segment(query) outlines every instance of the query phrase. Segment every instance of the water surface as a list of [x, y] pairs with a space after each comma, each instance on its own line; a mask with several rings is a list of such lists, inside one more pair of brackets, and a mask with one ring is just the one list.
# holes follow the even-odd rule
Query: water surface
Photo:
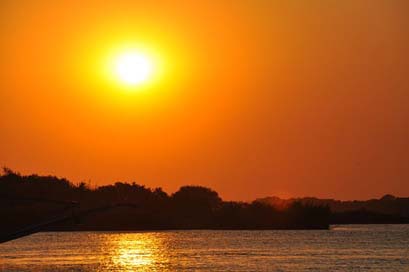
[[409, 225], [346, 225], [344, 226], [333, 226], [331, 230], [305, 231], [174, 231], [148, 232], [55, 232], [39, 233], [0, 245], [0, 271], [7, 271], [247, 271], [396, 271], [409, 271]]

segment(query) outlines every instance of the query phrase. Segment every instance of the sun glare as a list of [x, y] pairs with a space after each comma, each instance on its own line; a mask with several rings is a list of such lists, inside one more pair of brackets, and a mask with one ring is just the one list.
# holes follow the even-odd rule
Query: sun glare
[[127, 52], [118, 56], [116, 60], [115, 67], [115, 71], [119, 81], [127, 85], [136, 85], [141, 84], [147, 81], [150, 77], [153, 71], [153, 66], [151, 60], [147, 56], [137, 52]]

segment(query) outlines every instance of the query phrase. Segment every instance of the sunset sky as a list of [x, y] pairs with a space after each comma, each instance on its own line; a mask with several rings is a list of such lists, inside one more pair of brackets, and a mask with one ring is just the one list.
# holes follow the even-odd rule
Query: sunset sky
[[[182, 185], [193, 184], [211, 187], [227, 200], [248, 200], [271, 195], [286, 197], [309, 196], [343, 199], [364, 199], [381, 196], [387, 193], [403, 196], [409, 196], [409, 0], [330, 0], [292, 1], [265, 0], [183, 1], [168, 0], [156, 1], [121, 0], [109, 1], [1, 0], [0, 8], [0, 164], [25, 174], [50, 174], [68, 178], [75, 183], [84, 180], [98, 186], [120, 181], [135, 182], [173, 192]], [[149, 62], [151, 71], [141, 84], [127, 84], [118, 76], [117, 61], [130, 52], [136, 52]]]

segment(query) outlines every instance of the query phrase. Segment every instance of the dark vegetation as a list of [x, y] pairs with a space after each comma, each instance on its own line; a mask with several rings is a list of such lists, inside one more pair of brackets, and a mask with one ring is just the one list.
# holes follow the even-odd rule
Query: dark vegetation
[[[329, 219], [330, 213], [327, 206], [296, 202], [283, 209], [278, 209], [268, 204], [258, 201], [250, 203], [238, 202], [225, 202], [219, 197], [217, 192], [201, 186], [184, 186], [170, 196], [160, 188], [152, 189], [136, 184], [118, 182], [113, 185], [101, 186], [91, 190], [84, 182], [76, 185], [65, 179], [52, 176], [42, 176], [34, 175], [24, 176], [5, 168], [3, 173], [0, 177], [0, 212], [1, 224], [0, 231], [4, 235], [34, 224], [50, 221], [54, 222], [46, 226], [45, 230], [135, 230], [168, 229], [325, 229], [329, 227]], [[49, 219], [61, 218], [53, 221]]]
[[382, 224], [409, 223], [409, 198], [401, 198], [390, 195], [386, 195], [379, 199], [374, 199], [363, 201], [343, 201], [331, 199], [305, 198], [282, 199], [277, 197], [268, 197], [256, 200], [257, 201], [274, 207], [277, 209], [286, 209], [294, 203], [307, 203], [316, 206], [328, 206], [331, 212], [330, 219], [330, 224]]

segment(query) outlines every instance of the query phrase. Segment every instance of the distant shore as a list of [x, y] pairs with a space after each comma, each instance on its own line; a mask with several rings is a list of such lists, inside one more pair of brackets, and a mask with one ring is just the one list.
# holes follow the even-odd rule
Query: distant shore
[[249, 202], [223, 201], [215, 190], [200, 186], [183, 186], [176, 192], [170, 195], [159, 188], [152, 189], [135, 183], [124, 183], [120, 182], [91, 189], [84, 183], [74, 184], [65, 179], [52, 176], [22, 175], [9, 169], [4, 169], [4, 174], [0, 175], [0, 217], [2, 221], [0, 233], [5, 240], [41, 231], [143, 231], [166, 230], [319, 230], [330, 229], [330, 224], [409, 224], [409, 198], [399, 198], [389, 195], [377, 200], [345, 202], [313, 198], [302, 198], [285, 200], [274, 197], [259, 199]]

